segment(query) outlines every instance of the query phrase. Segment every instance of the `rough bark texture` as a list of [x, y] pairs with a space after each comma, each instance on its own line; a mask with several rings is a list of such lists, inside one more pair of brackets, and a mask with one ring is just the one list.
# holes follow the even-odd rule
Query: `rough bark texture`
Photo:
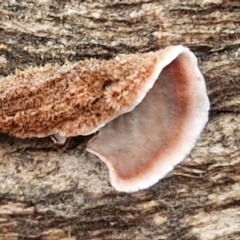
[[73, 138], [66, 149], [56, 149], [49, 139], [35, 139], [23, 140], [1, 135], [0, 146], [0, 239], [39, 239], [43, 240], [68, 239], [185, 239], [193, 240], [224, 239], [240, 239], [240, 69], [240, 0], [188, 0], [183, 1], [171, 0], [145, 0], [103, 1], [48, 0], [40, 1], [28, 0], [24, 1], [4, 0], [0, 3], [0, 76], [6, 76], [18, 68], [23, 70], [30, 66], [37, 66], [49, 63], [62, 63], [92, 57], [106, 59], [114, 56], [118, 53], [131, 53], [155, 50], [174, 44], [182, 44], [187, 46], [198, 56], [200, 67], [206, 79], [211, 105], [210, 120], [193, 151], [181, 164], [164, 179], [150, 189], [131, 194], [117, 193], [108, 182], [108, 172], [106, 166], [98, 159], [85, 151], [80, 137]]

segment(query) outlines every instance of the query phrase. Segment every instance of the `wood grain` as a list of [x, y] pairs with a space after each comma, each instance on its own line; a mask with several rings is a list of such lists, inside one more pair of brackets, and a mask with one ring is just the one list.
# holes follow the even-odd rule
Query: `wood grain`
[[23, 70], [30, 66], [41, 66], [47, 64], [71, 62], [92, 57], [108, 59], [119, 53], [145, 52], [159, 49], [172, 44], [182, 44], [189, 47], [198, 57], [200, 67], [205, 77], [211, 102], [210, 120], [195, 148], [182, 164], [181, 164], [164, 179], [150, 189], [131, 194], [124, 194], [115, 191], [108, 182], [108, 174], [106, 166], [95, 157], [84, 150], [84, 141], [81, 137], [73, 138], [66, 149], [56, 149], [49, 139], [33, 139], [23, 140], [2, 135], [0, 141], [0, 239], [39, 239], [44, 240], [65, 239], [153, 239], [170, 240], [181, 239], [185, 240], [203, 239], [234, 240], [239, 238], [240, 220], [239, 206], [240, 202], [240, 67], [240, 2], [236, 0], [212, 0], [178, 1], [174, 0], [152, 1], [145, 0], [105, 1], [48, 1], [19, 1], [5, 0], [0, 7], [0, 76], [7, 76], [17, 68]]

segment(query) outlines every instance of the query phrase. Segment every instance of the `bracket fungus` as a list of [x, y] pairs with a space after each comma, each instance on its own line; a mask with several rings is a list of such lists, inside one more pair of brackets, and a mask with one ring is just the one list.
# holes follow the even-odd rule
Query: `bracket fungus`
[[115, 58], [110, 60], [101, 60], [93, 59], [81, 61], [73, 65], [57, 66], [47, 66], [39, 68], [30, 68], [24, 72], [18, 71], [13, 75], [0, 79], [0, 131], [12, 135], [23, 138], [52, 136], [53, 140], [62, 144], [69, 137], [79, 135], [88, 135], [99, 131], [87, 144], [87, 151], [97, 155], [109, 168], [110, 181], [113, 187], [119, 191], [131, 192], [146, 188], [154, 184], [162, 178], [187, 156], [195, 144], [208, 119], [209, 103], [204, 79], [198, 67], [196, 58], [190, 50], [182, 46], [171, 46], [159, 51], [140, 54], [119, 55]]

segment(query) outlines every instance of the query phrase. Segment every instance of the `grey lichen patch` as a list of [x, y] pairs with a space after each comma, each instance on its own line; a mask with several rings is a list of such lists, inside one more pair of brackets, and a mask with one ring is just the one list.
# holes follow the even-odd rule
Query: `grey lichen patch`
[[84, 152], [81, 158], [82, 158], [81, 170], [82, 173], [77, 177], [79, 178], [78, 185], [78, 189], [81, 190], [85, 191], [89, 191], [96, 194], [96, 195], [100, 194], [104, 192], [109, 193], [113, 191], [113, 189], [109, 182], [109, 175], [107, 167], [95, 156], [89, 153]]
[[6, 143], [1, 145], [0, 151], [1, 155], [0, 182], [0, 194], [10, 196], [15, 196], [16, 199], [30, 201], [39, 201], [38, 196], [46, 196], [57, 192], [68, 191], [72, 189], [76, 189], [76, 191], [90, 191], [97, 195], [112, 190], [108, 182], [108, 173], [106, 167], [98, 160], [90, 159], [94, 157], [85, 154], [81, 147], [71, 151], [65, 152], [48, 149], [40, 149], [34, 148], [34, 144], [32, 145], [26, 143], [26, 150], [22, 151], [15, 146], [15, 150], [11, 149], [11, 146]]

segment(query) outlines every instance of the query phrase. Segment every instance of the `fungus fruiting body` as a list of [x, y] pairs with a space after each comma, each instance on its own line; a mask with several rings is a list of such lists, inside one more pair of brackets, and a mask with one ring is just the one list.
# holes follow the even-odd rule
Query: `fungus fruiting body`
[[88, 135], [100, 131], [87, 144], [87, 150], [100, 158], [109, 168], [111, 185], [119, 191], [131, 192], [151, 186], [173, 169], [175, 165], [182, 161], [194, 146], [208, 119], [209, 102], [206, 92], [204, 79], [198, 67], [196, 58], [193, 53], [183, 46], [172, 46], [159, 51], [141, 54], [120, 55], [110, 60], [100, 60], [92, 59], [79, 62], [73, 66], [34, 68], [16, 74], [0, 80], [0, 89], [1, 93], [0, 102], [0, 131], [23, 138], [52, 136], [54, 141], [63, 144], [68, 137], [79, 135]]
[[[110, 179], [112, 184], [117, 190], [130, 192], [149, 187], [155, 183], [173, 169], [174, 166], [184, 159], [194, 146], [208, 118], [209, 103], [203, 77], [198, 68], [196, 58], [188, 49], [179, 47], [171, 49], [175, 51], [169, 55], [174, 57], [170, 63], [164, 59], [164, 52], [159, 52], [156, 64], [157, 77], [153, 86], [147, 93], [141, 103], [130, 112], [122, 115], [109, 123], [99, 131], [99, 133], [88, 145], [88, 151], [92, 152], [105, 162], [110, 170]], [[164, 68], [158, 66], [158, 61], [167, 63]]]

